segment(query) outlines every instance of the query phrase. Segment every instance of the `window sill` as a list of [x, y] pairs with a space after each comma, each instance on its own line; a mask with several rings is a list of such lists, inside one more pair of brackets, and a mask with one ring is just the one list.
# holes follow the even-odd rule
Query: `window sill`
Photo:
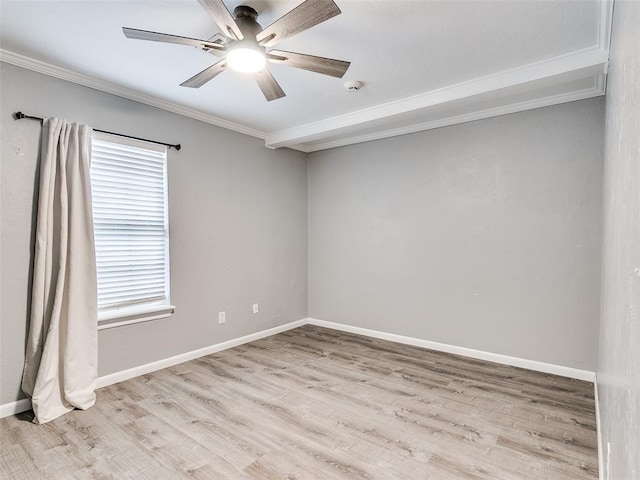
[[135, 324], [169, 317], [175, 312], [175, 306], [170, 305], [168, 306], [163, 306], [149, 307], [148, 309], [128, 312], [123, 313], [116, 316], [100, 319], [98, 322], [98, 330], [102, 330]]

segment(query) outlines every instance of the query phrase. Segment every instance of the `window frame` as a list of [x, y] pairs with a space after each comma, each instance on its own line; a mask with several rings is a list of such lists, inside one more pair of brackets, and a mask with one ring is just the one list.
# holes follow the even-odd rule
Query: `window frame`
[[[93, 142], [96, 141], [104, 143], [136, 148], [163, 154], [164, 212], [164, 259], [164, 298], [155, 302], [152, 300], [132, 306], [121, 305], [101, 313], [98, 309], [98, 330], [100, 330], [166, 318], [172, 315], [175, 311], [175, 306], [171, 303], [170, 272], [170, 244], [168, 192], [168, 150], [166, 146], [143, 141], [94, 131], [92, 135], [92, 160], [91, 165], [93, 165]], [[97, 261], [97, 248], [94, 234], [94, 245]], [[93, 191], [93, 177], [91, 177], [91, 185]], [[92, 217], [95, 225], [95, 218], [92, 211]]]

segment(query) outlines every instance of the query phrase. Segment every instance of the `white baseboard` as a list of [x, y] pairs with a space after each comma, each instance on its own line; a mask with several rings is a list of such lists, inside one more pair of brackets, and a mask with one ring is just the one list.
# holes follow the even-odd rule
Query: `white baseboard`
[[223, 342], [146, 364], [100, 377], [98, 378], [97, 387], [99, 388], [117, 383], [149, 373], [228, 349], [247, 343], [264, 338], [295, 328], [308, 324], [308, 318], [296, 321]]
[[[218, 352], [302, 326], [309, 324], [390, 341], [459, 355], [493, 362], [592, 382], [596, 380], [595, 372], [567, 367], [482, 351], [415, 338], [310, 318], [306, 318], [234, 339], [153, 362], [103, 376], [97, 379], [97, 388], [110, 385]], [[31, 403], [29, 399], [23, 399], [0, 406], [0, 418], [23, 412], [31, 409]], [[599, 416], [596, 384], [596, 411], [598, 426], [598, 435], [600, 435]]]
[[314, 325], [395, 342], [419, 347], [488, 361], [571, 378], [593, 382], [595, 381], [595, 372], [567, 367], [526, 359], [477, 350], [394, 334], [316, 319], [310, 317], [307, 323]]
[[598, 463], [599, 476], [599, 480], [605, 480], [604, 452], [604, 446], [602, 440], [601, 421], [600, 414], [599, 393], [598, 388], [597, 375], [594, 384], [595, 413], [596, 419], [597, 445]]
[[26, 398], [5, 404], [0, 405], [0, 418], [2, 418], [24, 412], [31, 409], [31, 402], [29, 398]]
[[[234, 339], [153, 362], [103, 376], [97, 379], [97, 389], [106, 386], [169, 367], [247, 343], [264, 338], [289, 330], [308, 324], [308, 319], [302, 319]], [[31, 403], [30, 399], [26, 398], [11, 403], [0, 405], [0, 418], [2, 418], [20, 413], [31, 409]]]

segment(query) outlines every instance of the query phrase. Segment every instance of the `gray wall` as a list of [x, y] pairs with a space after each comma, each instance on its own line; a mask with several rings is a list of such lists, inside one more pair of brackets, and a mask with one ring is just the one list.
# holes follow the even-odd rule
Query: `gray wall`
[[603, 147], [603, 99], [592, 99], [379, 141], [310, 154], [309, 160], [309, 317], [580, 369], [596, 370], [600, 278], [601, 240], [601, 174]]
[[[311, 317], [578, 368], [595, 369], [596, 327], [599, 299], [600, 217], [603, 101], [589, 100], [392, 139], [316, 153], [307, 157], [294, 151], [265, 149], [261, 141], [127, 100], [0, 63], [1, 188], [0, 405], [18, 399], [27, 321], [28, 287], [33, 236], [33, 204], [40, 128], [37, 123], [10, 119], [16, 109], [38, 115], [55, 115], [102, 128], [183, 143], [183, 150], [169, 154], [172, 298], [178, 309], [170, 319], [100, 331], [100, 376], [306, 317], [308, 300]], [[217, 311], [227, 311], [227, 325], [217, 326]], [[251, 315], [251, 303], [261, 304], [260, 315]]]
[[[20, 385], [27, 320], [28, 286], [33, 235], [33, 205], [40, 127], [37, 122], [11, 120], [11, 114], [19, 109], [32, 115], [58, 116], [104, 129], [150, 138], [182, 143], [183, 150], [169, 152], [169, 193], [172, 302], [177, 306], [176, 314], [167, 319], [101, 331], [99, 335], [99, 374], [104, 375], [307, 317], [307, 176], [305, 155], [294, 151], [265, 149], [262, 141], [124, 99], [1, 63], [0, 67], [1, 181], [1, 208], [0, 405], [21, 398]], [[217, 322], [217, 311], [227, 311], [227, 323], [220, 327]], [[260, 303], [260, 313], [256, 317], [250, 312], [252, 303]]]
[[[640, 2], [616, 1], [615, 7], [606, 110], [606, 145], [604, 171], [602, 302], [600, 326], [600, 341], [597, 377], [600, 403], [602, 446], [605, 463], [605, 480], [630, 480], [640, 478], [640, 269], [640, 177]], [[609, 441], [611, 449], [610, 470], [607, 477], [607, 445]]]

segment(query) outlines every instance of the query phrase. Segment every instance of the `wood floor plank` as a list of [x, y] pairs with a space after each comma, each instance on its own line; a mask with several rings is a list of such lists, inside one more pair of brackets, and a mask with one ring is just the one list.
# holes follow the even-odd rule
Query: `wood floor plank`
[[475, 480], [594, 479], [598, 478], [593, 384], [313, 326], [306, 326], [100, 389], [97, 404], [86, 412], [75, 411], [45, 425], [32, 425], [24, 415], [0, 419], [0, 477], [10, 479], [231, 479], [342, 480], [346, 479], [419, 480], [471, 479]]

